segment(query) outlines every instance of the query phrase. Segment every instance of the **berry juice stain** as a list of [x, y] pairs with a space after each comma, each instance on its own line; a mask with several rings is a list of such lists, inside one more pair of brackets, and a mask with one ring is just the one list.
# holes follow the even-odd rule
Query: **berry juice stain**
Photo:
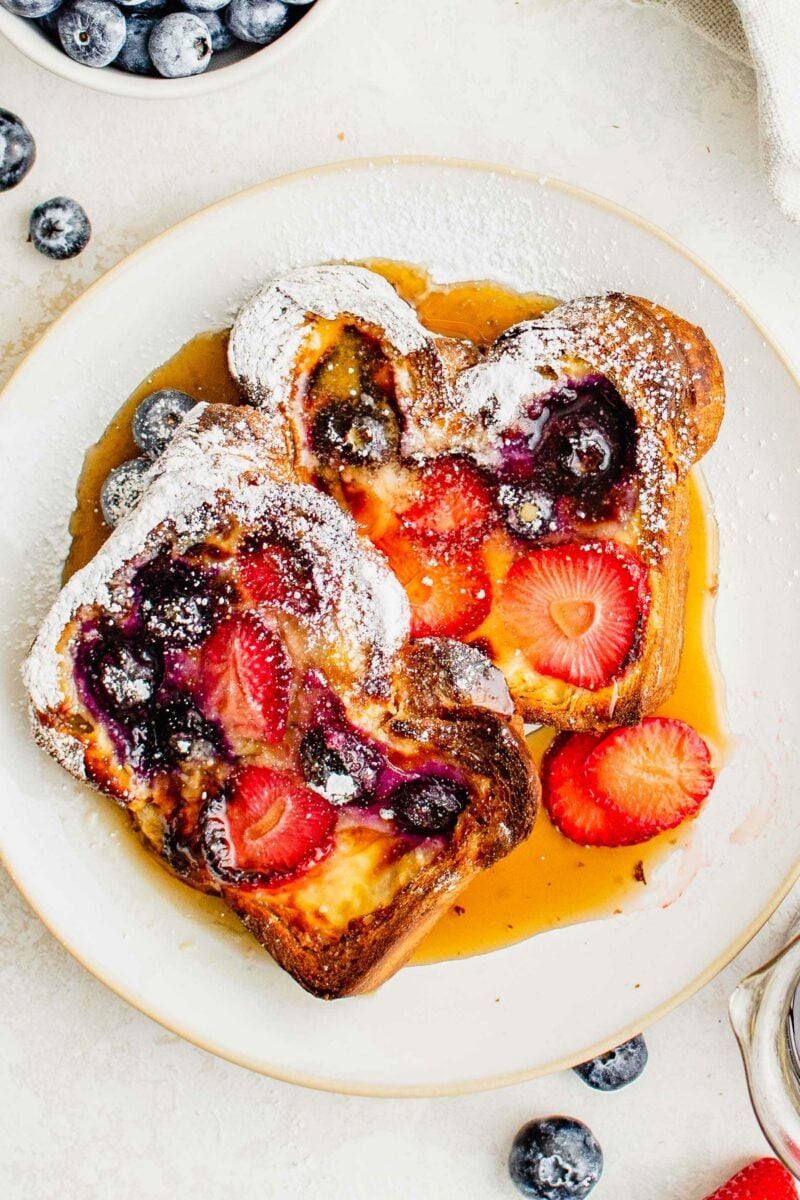
[[[542, 807], [530, 839], [474, 881], [428, 935], [412, 961], [424, 963], [488, 952], [550, 929], [626, 911], [641, 902], [658, 866], [691, 838], [691, 822], [637, 847], [583, 848], [567, 840], [550, 822]], [[241, 403], [241, 394], [227, 367], [228, 330], [201, 333], [143, 380], [86, 455], [70, 527], [72, 542], [64, 571], [64, 580], [91, 559], [110, 533], [99, 508], [99, 490], [109, 470], [139, 453], [131, 435], [132, 416], [140, 400], [156, 389], [177, 388], [208, 402]], [[684, 645], [675, 693], [657, 712], [690, 722], [709, 744], [717, 770], [724, 760], [726, 741], [722, 686], [713, 641], [713, 602], [716, 589], [717, 539], [710, 498], [696, 468], [689, 483], [689, 574]], [[509, 326], [541, 315], [557, 305], [554, 299], [533, 293], [520, 293], [488, 281], [435, 285], [422, 268], [374, 259], [363, 264], [387, 278], [432, 332], [467, 339], [484, 348]], [[218, 904], [170, 879], [132, 839], [127, 839], [132, 853], [138, 854], [156, 885], [169, 890], [171, 903], [191, 906], [203, 921], [237, 932], [240, 924]], [[538, 763], [554, 733], [542, 727], [527, 738]]]

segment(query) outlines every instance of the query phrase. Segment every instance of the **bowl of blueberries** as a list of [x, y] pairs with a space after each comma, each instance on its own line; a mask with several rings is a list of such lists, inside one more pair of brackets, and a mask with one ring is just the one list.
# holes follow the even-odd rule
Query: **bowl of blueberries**
[[151, 98], [178, 97], [214, 90], [255, 75], [275, 54], [294, 45], [303, 32], [308, 32], [333, 0], [0, 0], [0, 32], [33, 62], [65, 78], [99, 90], [131, 97]]

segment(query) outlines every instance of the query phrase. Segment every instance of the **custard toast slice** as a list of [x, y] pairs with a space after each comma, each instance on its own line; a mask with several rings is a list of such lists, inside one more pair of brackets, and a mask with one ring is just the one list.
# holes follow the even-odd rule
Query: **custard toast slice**
[[198, 406], [153, 469], [139, 504], [117, 527], [93, 560], [67, 583], [41, 627], [25, 666], [36, 738], [63, 767], [122, 804], [146, 848], [190, 886], [222, 896], [275, 959], [314, 995], [330, 998], [372, 989], [396, 970], [471, 878], [528, 836], [535, 816], [539, 788], [501, 675], [477, 650], [446, 641], [408, 642], [408, 601], [382, 560], [335, 501], [306, 485], [293, 483], [259, 412], [224, 406]]
[[[395, 333], [390, 354], [381, 330], [386, 283], [381, 277], [360, 292], [362, 324], [355, 328], [339, 306], [353, 267], [309, 268], [268, 285], [239, 312], [231, 337], [229, 361], [247, 396], [293, 444], [295, 472], [346, 506], [387, 560], [410, 600], [412, 636], [447, 636], [480, 646], [503, 671], [522, 717], [566, 729], [591, 730], [637, 721], [671, 693], [682, 646], [687, 567], [687, 476], [716, 438], [725, 405], [721, 366], [702, 330], [644, 299], [618, 294], [576, 300], [505, 331], [485, 353], [438, 337], [429, 344], [450, 365], [437, 387], [418, 386], [408, 403], [408, 357]], [[394, 296], [406, 326], [420, 328], [412, 309]], [[290, 309], [277, 301], [291, 290]]]

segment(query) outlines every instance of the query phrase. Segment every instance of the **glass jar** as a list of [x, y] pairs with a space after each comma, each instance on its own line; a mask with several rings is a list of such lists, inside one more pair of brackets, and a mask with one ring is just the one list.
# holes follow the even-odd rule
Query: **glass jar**
[[795, 1175], [800, 1175], [800, 933], [779, 954], [740, 983], [730, 999], [730, 1017], [741, 1049], [753, 1108], [765, 1136], [777, 1155]]

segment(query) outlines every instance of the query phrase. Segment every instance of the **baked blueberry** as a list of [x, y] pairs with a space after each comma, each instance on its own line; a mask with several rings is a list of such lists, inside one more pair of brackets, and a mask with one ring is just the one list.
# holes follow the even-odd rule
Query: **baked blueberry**
[[205, 71], [211, 61], [212, 47], [208, 28], [198, 15], [188, 12], [173, 12], [164, 17], [156, 24], [149, 41], [150, 56], [158, 73], [167, 78], [187, 77]]
[[[83, 251], [91, 238], [91, 225], [85, 210], [75, 201], [65, 196], [58, 196], [42, 203], [33, 209], [29, 221], [29, 239], [36, 250], [48, 257], [58, 260], [72, 258]], [[125, 19], [118, 13], [122, 22], [124, 38]]]
[[83, 65], [95, 68], [105, 67], [113, 61], [123, 46], [126, 34], [125, 19], [117, 5], [107, 0], [73, 0], [60, 10], [58, 26], [61, 44], [67, 55]]
[[184, 392], [176, 389], [162, 389], [152, 393], [140, 402], [133, 417], [132, 428], [133, 436], [138, 448], [153, 459], [160, 455], [172, 439], [183, 418], [196, 404], [195, 399]]
[[126, 15], [126, 38], [124, 44], [115, 61], [116, 67], [129, 72], [144, 75], [154, 75], [154, 70], [148, 47], [149, 38], [157, 19], [144, 13], [134, 12]]
[[17, 16], [29, 19], [36, 19], [48, 14], [58, 8], [63, 0], [0, 0], [0, 6]]
[[289, 22], [289, 7], [281, 0], [232, 0], [226, 11], [226, 20], [229, 27], [236, 37], [245, 42], [264, 45], [272, 42], [284, 32]]
[[604, 495], [633, 465], [635, 422], [633, 415], [611, 386], [603, 380], [575, 388], [567, 387], [547, 402], [543, 416], [536, 423], [535, 445], [531, 443], [537, 473], [552, 481], [557, 492], [588, 500]]
[[111, 625], [102, 628], [84, 644], [78, 659], [80, 672], [91, 697], [102, 713], [111, 719], [128, 723], [140, 720], [153, 703], [163, 676], [163, 660], [157, 644], [150, 639], [129, 635]]
[[459, 815], [468, 802], [468, 794], [465, 788], [446, 777], [429, 775], [405, 781], [392, 790], [383, 800], [382, 808], [392, 811], [400, 827], [415, 834], [437, 834], [449, 832], [455, 827]]
[[534, 1200], [577, 1200], [588, 1195], [601, 1177], [603, 1166], [602, 1150], [591, 1131], [580, 1121], [561, 1115], [529, 1122], [521, 1128], [514, 1139], [509, 1156], [508, 1167], [511, 1180], [522, 1194]]
[[211, 573], [181, 560], [161, 554], [139, 569], [133, 580], [134, 590], [139, 594], [139, 613], [143, 626], [151, 636], [161, 639], [167, 646], [191, 646], [199, 644], [222, 616], [226, 608], [227, 596]]
[[333, 802], [356, 804], [370, 803], [383, 762], [379, 752], [360, 738], [354, 731], [347, 729], [331, 729], [326, 731], [318, 726], [307, 731], [302, 740], [299, 753], [302, 770], [307, 781], [324, 792]]
[[202, 714], [189, 695], [179, 693], [157, 707], [152, 721], [155, 744], [159, 758], [167, 766], [208, 763], [218, 759], [222, 750], [222, 741], [217, 727]]
[[227, 49], [234, 45], [236, 41], [235, 36], [225, 23], [222, 14], [218, 11], [202, 11], [201, 16], [209, 31], [213, 53], [216, 53]]
[[7, 110], [0, 108], [0, 192], [9, 190], [19, 184], [32, 168], [36, 157], [36, 149], [34, 140], [29, 130], [19, 117]]
[[144, 476], [151, 464], [147, 458], [141, 456], [121, 464], [110, 471], [102, 486], [100, 494], [100, 502], [103, 518], [107, 525], [115, 527], [139, 501], [144, 489]]
[[648, 1051], [642, 1035], [637, 1036], [604, 1054], [575, 1067], [574, 1070], [587, 1085], [599, 1091], [615, 1091], [628, 1085], [638, 1078], [644, 1070], [648, 1060]]
[[384, 462], [396, 452], [399, 442], [399, 427], [396, 415], [390, 403], [362, 394], [359, 399], [351, 401], [333, 401], [319, 411], [312, 422], [311, 440], [314, 451], [322, 462], [342, 462], [354, 465], [377, 465]]
[[503, 512], [506, 525], [517, 537], [533, 540], [541, 538], [549, 532], [553, 516], [553, 500], [542, 487], [537, 487], [535, 482], [530, 484], [502, 484], [498, 491], [498, 496]]

